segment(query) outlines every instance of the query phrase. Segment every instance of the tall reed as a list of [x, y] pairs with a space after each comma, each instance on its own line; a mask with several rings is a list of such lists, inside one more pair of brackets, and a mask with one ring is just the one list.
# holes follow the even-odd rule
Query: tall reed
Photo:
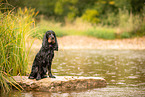
[[4, 13], [3, 14], [0, 10], [0, 16], [1, 20], [0, 25], [0, 62], [0, 83], [2, 90], [7, 91], [9, 91], [9, 87], [7, 83], [5, 82], [7, 81], [11, 83], [11, 85], [16, 86], [11, 82], [14, 82], [14, 80], [10, 78], [8, 78], [12, 75], [25, 75], [27, 70], [28, 62], [28, 56], [29, 50], [27, 53], [26, 50], [26, 42], [27, 38], [31, 35], [32, 29], [34, 28], [34, 24], [35, 22], [33, 18], [36, 14], [35, 15], [34, 9], [30, 9], [24, 8], [23, 11], [20, 7], [16, 12], [12, 11], [8, 11]]
[[144, 14], [145, 10], [141, 12], [144, 12], [141, 14], [135, 14], [135, 16], [132, 12], [128, 13], [130, 12], [128, 11], [124, 9], [125, 10], [120, 10], [118, 16], [118, 21], [119, 25], [118, 27], [120, 30], [120, 34], [122, 38], [129, 38], [133, 36], [133, 35], [137, 36], [141, 36], [145, 35], [144, 32], [145, 34], [145, 16]]

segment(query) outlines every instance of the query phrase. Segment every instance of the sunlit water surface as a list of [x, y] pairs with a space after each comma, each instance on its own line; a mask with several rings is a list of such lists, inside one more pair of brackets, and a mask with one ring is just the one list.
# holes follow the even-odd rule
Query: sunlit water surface
[[83, 90], [69, 91], [53, 93], [43, 92], [33, 92], [35, 91], [28, 92], [24, 92], [12, 91], [12, 93], [9, 93], [9, 96], [16, 97], [50, 97], [48, 96], [65, 97], [67, 96], [72, 97], [80, 97], [84, 96], [89, 97], [89, 96], [94, 97], [123, 97], [144, 97], [145, 95], [145, 50], [61, 50], [57, 52], [55, 52], [55, 56], [53, 61], [52, 70], [53, 74], [57, 76], [86, 76], [101, 77], [105, 78], [108, 84], [107, 87], [103, 88], [98, 88]]

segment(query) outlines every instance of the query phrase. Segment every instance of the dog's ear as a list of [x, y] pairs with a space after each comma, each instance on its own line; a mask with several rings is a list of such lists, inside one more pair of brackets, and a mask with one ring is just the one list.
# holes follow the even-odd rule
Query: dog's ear
[[46, 49], [49, 47], [48, 44], [48, 33], [50, 32], [47, 31], [44, 36], [43, 38], [42, 47]]
[[58, 51], [58, 44], [55, 32], [53, 31], [52, 31], [55, 38], [54, 50]]

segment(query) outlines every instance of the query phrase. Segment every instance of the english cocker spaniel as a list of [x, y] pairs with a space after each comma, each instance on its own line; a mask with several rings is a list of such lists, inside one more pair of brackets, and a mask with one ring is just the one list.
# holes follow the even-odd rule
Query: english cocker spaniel
[[46, 75], [48, 69], [48, 74], [50, 78], [55, 78], [55, 76], [53, 76], [51, 72], [51, 68], [52, 60], [54, 56], [54, 50], [58, 51], [58, 45], [56, 36], [54, 31], [50, 30], [46, 32], [43, 38], [43, 41], [42, 46], [40, 50], [35, 57], [35, 59], [34, 59], [31, 72], [28, 78], [30, 79], [34, 79], [39, 80], [43, 78], [44, 78], [48, 77]]

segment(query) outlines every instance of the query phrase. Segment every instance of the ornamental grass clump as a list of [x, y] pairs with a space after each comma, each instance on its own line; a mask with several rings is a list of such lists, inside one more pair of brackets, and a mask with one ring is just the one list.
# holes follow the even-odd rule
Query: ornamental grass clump
[[26, 50], [26, 42], [31, 33], [34, 28], [34, 26], [35, 22], [33, 17], [36, 15], [34, 11], [34, 9], [30, 9], [24, 8], [23, 11], [20, 7], [15, 13], [14, 10], [9, 10], [4, 12], [0, 11], [0, 16], [1, 20], [0, 25], [0, 60], [0, 86], [3, 91], [6, 92], [10, 90], [9, 85], [6, 83], [8, 82], [12, 85], [18, 89], [22, 88], [21, 87], [20, 85], [16, 86], [13, 83], [17, 84], [16, 83], [10, 76], [23, 75], [25, 75], [27, 70], [28, 62], [28, 56], [30, 48], [27, 48], [27, 53]]

